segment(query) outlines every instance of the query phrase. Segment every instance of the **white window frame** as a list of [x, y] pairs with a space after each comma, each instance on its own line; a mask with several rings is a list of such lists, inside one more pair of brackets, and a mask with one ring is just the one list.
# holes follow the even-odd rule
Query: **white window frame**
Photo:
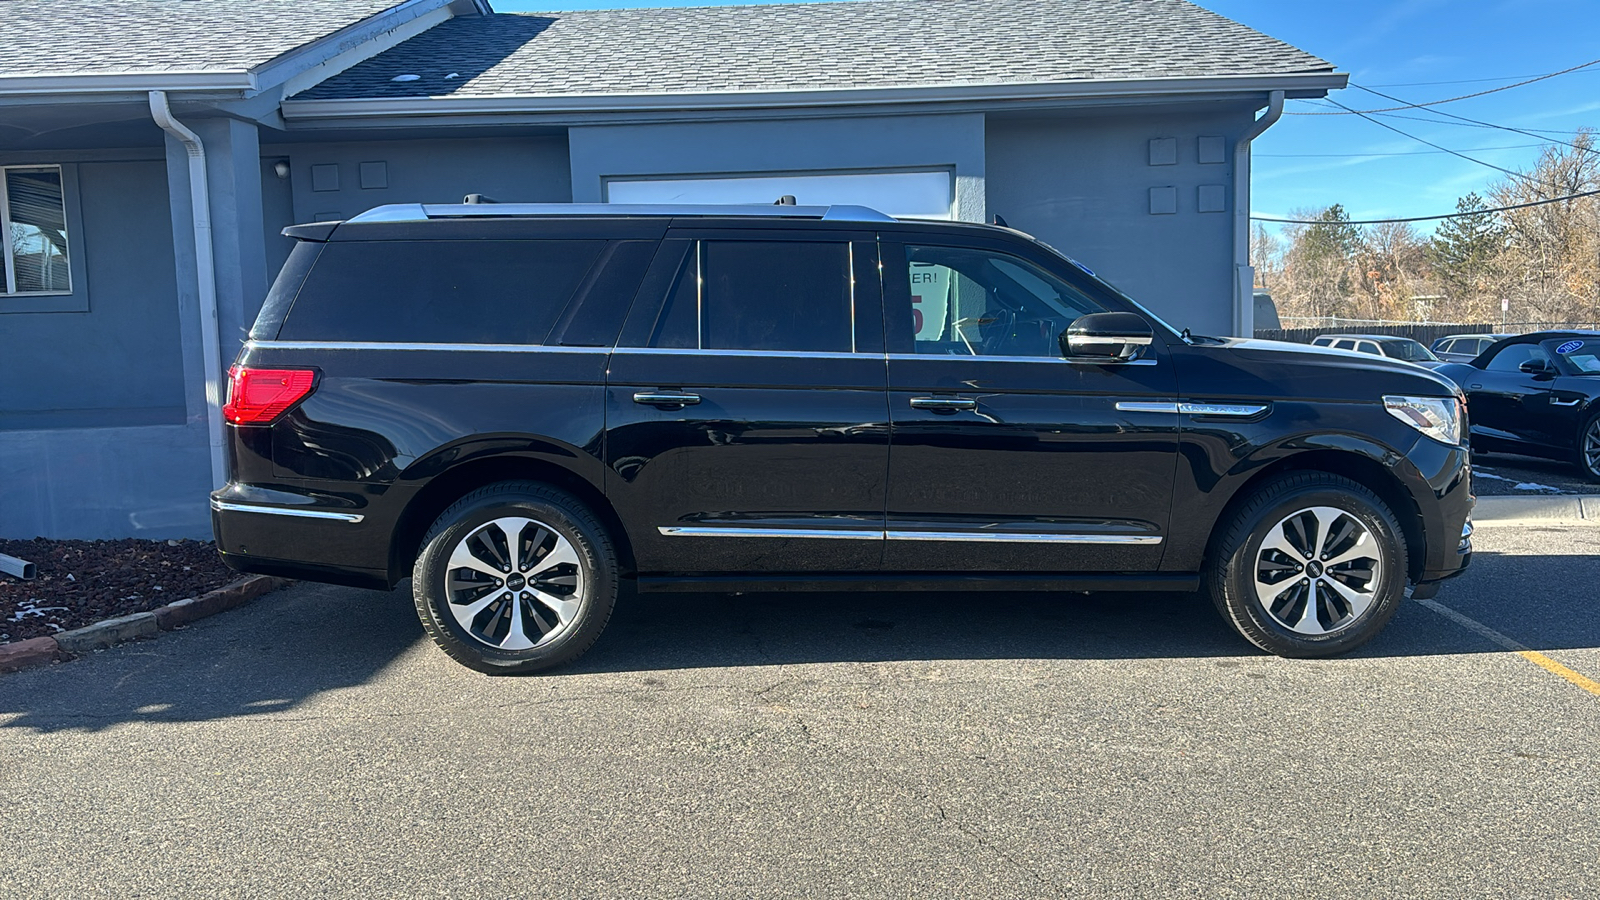
[[[4, 282], [0, 299], [70, 296], [74, 294], [74, 280], [77, 276], [71, 250], [75, 244], [69, 229], [68, 185], [65, 171], [60, 164], [21, 164], [0, 166], [0, 254], [4, 267]], [[42, 171], [55, 170], [60, 186], [63, 220], [63, 233], [67, 239], [67, 286], [65, 290], [34, 291], [22, 292], [17, 291], [17, 272], [11, 237], [12, 223], [9, 202], [8, 174], [13, 171]]]

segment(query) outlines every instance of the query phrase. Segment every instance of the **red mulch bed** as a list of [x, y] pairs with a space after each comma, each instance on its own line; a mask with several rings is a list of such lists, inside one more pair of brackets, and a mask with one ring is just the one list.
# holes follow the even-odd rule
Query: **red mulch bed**
[[19, 641], [82, 627], [105, 619], [152, 610], [181, 599], [195, 597], [228, 584], [242, 576], [223, 565], [212, 542], [137, 540], [84, 541], [35, 539], [31, 540], [0, 540], [0, 552], [35, 563], [37, 578], [28, 582], [0, 573], [0, 643]]

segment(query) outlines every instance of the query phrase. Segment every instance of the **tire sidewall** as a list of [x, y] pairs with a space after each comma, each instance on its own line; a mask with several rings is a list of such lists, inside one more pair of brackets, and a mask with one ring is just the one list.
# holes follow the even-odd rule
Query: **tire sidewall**
[[[1292, 489], [1273, 499], [1249, 519], [1247, 536], [1231, 558], [1226, 577], [1228, 604], [1244, 614], [1255, 629], [1272, 645], [1264, 648], [1284, 656], [1332, 656], [1365, 642], [1385, 626], [1403, 601], [1407, 577], [1407, 561], [1403, 536], [1391, 513], [1364, 492], [1322, 484]], [[1280, 624], [1265, 608], [1253, 587], [1257, 555], [1271, 528], [1291, 514], [1312, 507], [1332, 507], [1355, 516], [1379, 544], [1383, 571], [1375, 600], [1357, 621], [1334, 633], [1322, 636], [1301, 635]]]
[[1584, 420], [1578, 431], [1576, 446], [1576, 462], [1579, 469], [1590, 481], [1600, 482], [1600, 473], [1589, 467], [1585, 451], [1587, 439], [1590, 432], [1600, 420], [1600, 410], [1597, 411]]
[[[419, 554], [413, 572], [413, 591], [425, 623], [455, 659], [483, 672], [529, 671], [555, 665], [587, 648], [597, 636], [595, 620], [603, 627], [616, 593], [615, 570], [600, 556], [601, 537], [591, 525], [563, 508], [566, 504], [528, 494], [509, 493], [482, 498], [445, 512]], [[549, 643], [518, 651], [501, 650], [480, 642], [462, 627], [448, 609], [448, 595], [444, 585], [451, 551], [469, 534], [490, 521], [509, 516], [523, 516], [550, 527], [575, 547], [585, 588], [575, 620], [565, 631]]]

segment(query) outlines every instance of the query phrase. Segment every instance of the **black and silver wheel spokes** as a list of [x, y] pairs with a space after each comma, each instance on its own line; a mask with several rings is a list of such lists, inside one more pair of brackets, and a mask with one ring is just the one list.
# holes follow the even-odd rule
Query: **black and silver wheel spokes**
[[1592, 475], [1600, 477], [1600, 418], [1596, 418], [1589, 426], [1584, 436], [1581, 449], [1582, 459], [1588, 472]]
[[1254, 575], [1255, 594], [1262, 608], [1283, 627], [1301, 635], [1320, 636], [1344, 629], [1360, 617], [1375, 602], [1384, 564], [1375, 537], [1359, 520], [1346, 511], [1329, 507], [1306, 508], [1284, 518], [1269, 531], [1258, 551]]
[[571, 542], [545, 524], [525, 517], [505, 517], [481, 525], [455, 545], [445, 569], [445, 587], [449, 608], [458, 625], [479, 642], [500, 650], [526, 650], [548, 642], [566, 630], [577, 615], [583, 592], [583, 575], [576, 549]]

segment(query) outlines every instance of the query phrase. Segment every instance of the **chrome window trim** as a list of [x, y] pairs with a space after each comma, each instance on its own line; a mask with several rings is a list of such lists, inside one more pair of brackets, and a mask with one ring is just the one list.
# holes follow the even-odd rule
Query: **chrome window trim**
[[1115, 545], [1157, 545], [1162, 543], [1163, 537], [1152, 535], [1001, 533], [997, 532], [943, 532], [741, 527], [733, 526], [662, 526], [657, 529], [662, 536], [673, 537], [752, 538], [920, 541], [941, 542], [971, 542]]
[[1163, 537], [1152, 535], [1073, 534], [1005, 533], [997, 532], [950, 532], [886, 531], [886, 540], [896, 541], [1028, 543], [1064, 544], [1156, 545], [1162, 543]]
[[362, 522], [365, 517], [361, 514], [345, 513], [317, 510], [306, 510], [290, 508], [260, 506], [221, 501], [213, 499], [210, 504], [213, 510], [263, 514], [290, 517], [340, 521], [353, 524]]
[[1072, 359], [1057, 357], [991, 356], [901, 353], [891, 353], [886, 356], [891, 360], [950, 360], [1023, 363], [1044, 363], [1074, 365], [1145, 366], [1155, 366], [1159, 364], [1157, 360], [1144, 358], [1122, 361], [1110, 358], [1103, 359]]
[[378, 350], [401, 351], [437, 351], [515, 353], [539, 352], [548, 353], [592, 353], [609, 354], [613, 350], [608, 347], [572, 347], [520, 344], [482, 344], [448, 343], [317, 341], [261, 341], [253, 340], [246, 343], [246, 348], [294, 350]]
[[662, 355], [760, 356], [771, 357], [787, 357], [825, 359], [865, 359], [880, 360], [884, 358], [883, 353], [859, 353], [812, 351], [746, 350], [699, 349], [689, 348], [651, 348], [617, 347], [615, 353], [636, 353]]
[[698, 527], [688, 526], [662, 526], [657, 529], [662, 536], [673, 537], [756, 538], [863, 540], [883, 540], [884, 532], [880, 530], [869, 531], [863, 530], [747, 527], [723, 526]]

